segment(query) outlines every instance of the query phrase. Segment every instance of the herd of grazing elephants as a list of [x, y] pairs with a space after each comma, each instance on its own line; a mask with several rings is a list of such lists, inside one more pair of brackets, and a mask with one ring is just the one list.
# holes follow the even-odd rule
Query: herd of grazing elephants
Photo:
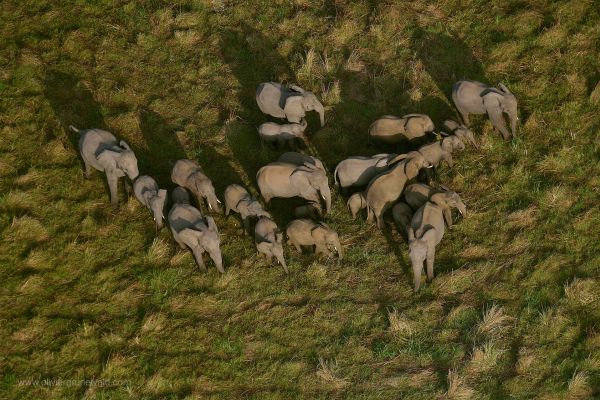
[[[451, 227], [453, 223], [452, 209], [457, 209], [464, 217], [466, 208], [459, 195], [442, 184], [434, 184], [434, 169], [444, 160], [450, 168], [453, 164], [452, 152], [465, 150], [465, 143], [478, 146], [469, 126], [469, 114], [488, 114], [493, 125], [507, 140], [514, 137], [518, 118], [516, 98], [503, 84], [494, 89], [477, 81], [458, 81], [453, 87], [452, 98], [464, 124], [447, 119], [443, 124], [448, 133], [435, 134], [433, 121], [425, 114], [410, 114], [400, 117], [385, 115], [369, 127], [369, 140], [393, 144], [425, 137], [429, 134], [438, 139], [405, 154], [377, 154], [370, 157], [350, 157], [337, 164], [334, 173], [335, 184], [347, 195], [350, 188], [355, 190], [346, 203], [354, 219], [362, 208], [367, 210], [367, 220], [382, 228], [384, 213], [391, 208], [394, 221], [407, 242], [414, 275], [414, 291], [419, 289], [425, 262], [428, 283], [433, 277], [435, 249], [443, 237], [446, 226]], [[196, 162], [186, 159], [177, 160], [173, 165], [170, 178], [177, 187], [171, 192], [172, 206], [166, 219], [163, 213], [167, 198], [167, 191], [160, 188], [152, 177], [139, 174], [136, 156], [126, 142], [101, 129], [78, 129], [70, 125], [72, 131], [79, 133], [79, 150], [85, 166], [85, 176], [89, 177], [92, 168], [105, 172], [109, 186], [111, 203], [117, 205], [117, 185], [119, 177], [125, 177], [125, 188], [130, 195], [132, 188], [136, 198], [152, 212], [157, 229], [161, 229], [165, 218], [175, 239], [182, 249], [189, 249], [200, 267], [206, 270], [202, 255], [207, 252], [220, 272], [224, 273], [218, 229], [214, 219], [200, 211], [204, 201], [211, 212], [222, 212], [213, 184]], [[335, 251], [341, 260], [343, 252], [337, 232], [320, 220], [331, 211], [331, 192], [326, 168], [318, 158], [290, 150], [284, 153], [276, 161], [261, 167], [256, 176], [259, 190], [267, 205], [272, 198], [302, 197], [307, 203], [294, 209], [295, 219], [284, 229], [289, 243], [301, 252], [303, 246], [314, 248], [315, 252], [330, 255]], [[278, 147], [283, 145], [296, 146], [299, 141], [306, 141], [306, 111], [317, 111], [322, 127], [325, 123], [324, 107], [314, 94], [294, 85], [285, 86], [277, 82], [260, 83], [256, 93], [256, 100], [261, 112], [277, 118], [287, 119], [287, 124], [267, 122], [257, 128], [261, 139]], [[231, 184], [224, 191], [225, 214], [240, 213], [245, 233], [251, 230], [251, 219], [255, 220], [254, 239], [257, 250], [271, 262], [274, 257], [288, 273], [283, 247], [284, 235], [263, 205], [240, 184]], [[508, 115], [511, 125], [511, 133], [506, 128], [503, 113]], [[198, 207], [191, 205], [189, 193], [194, 196]]]

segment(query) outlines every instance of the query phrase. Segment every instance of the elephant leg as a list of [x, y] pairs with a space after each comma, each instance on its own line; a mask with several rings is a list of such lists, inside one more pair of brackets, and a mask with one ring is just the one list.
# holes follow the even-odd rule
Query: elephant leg
[[289, 241], [295, 248], [299, 253], [302, 253], [302, 249], [299, 243], [295, 241], [290, 239]]
[[228, 217], [231, 210], [231, 209], [226, 203], [225, 210], [225, 215], [226, 219]]
[[367, 210], [367, 217], [366, 222], [370, 224], [373, 222], [374, 214], [373, 209], [369, 207]]
[[469, 115], [467, 112], [463, 112], [463, 111], [459, 109], [459, 112], [462, 118], [463, 122], [465, 126], [470, 127]]
[[84, 175], [86, 179], [89, 179], [91, 174], [92, 170], [93, 167], [91, 165], [84, 161]]
[[182, 250], [187, 250], [187, 246], [175, 235], [173, 235], [174, 239], [179, 246]]
[[107, 178], [110, 194], [110, 201], [112, 206], [116, 207], [118, 204], [117, 188], [118, 182], [118, 177], [115, 175], [111, 173], [107, 173]]
[[415, 293], [419, 291], [421, 279], [422, 267], [423, 267], [422, 263], [418, 263], [417, 265], [413, 264], [413, 288]]
[[429, 251], [427, 255], [426, 263], [427, 265], [427, 282], [431, 282], [433, 280], [434, 276], [434, 267], [435, 247], [434, 249]]
[[250, 222], [249, 217], [247, 217], [243, 219], [244, 236], [250, 234]]
[[133, 188], [131, 182], [128, 177], [124, 177], [124, 184], [125, 192], [128, 198], [133, 194]]

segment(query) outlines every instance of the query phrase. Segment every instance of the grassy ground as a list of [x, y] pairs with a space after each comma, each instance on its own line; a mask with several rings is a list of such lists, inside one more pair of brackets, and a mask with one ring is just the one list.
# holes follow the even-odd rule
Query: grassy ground
[[[600, 215], [599, 204], [600, 15], [598, 1], [484, 0], [460, 1], [276, 1], [180, 0], [166, 2], [3, 0], [0, 11], [0, 398], [237, 398], [584, 399], [600, 396]], [[454, 169], [442, 168], [438, 179], [462, 194], [470, 215], [448, 232], [437, 253], [435, 281], [413, 296], [406, 246], [391, 225], [382, 232], [360, 220], [352, 221], [338, 193], [328, 222], [340, 232], [347, 258], [342, 262], [289, 252], [290, 276], [256, 256], [252, 241], [241, 236], [239, 221], [218, 217], [227, 274], [201, 273], [190, 255], [177, 249], [166, 229], [156, 235], [149, 213], [133, 199], [113, 211], [101, 173], [85, 181], [69, 125], [106, 128], [128, 141], [138, 156], [141, 172], [155, 176], [163, 186], [169, 186], [169, 161], [185, 156], [197, 160], [213, 179], [219, 196], [229, 183], [245, 183], [256, 193], [255, 172], [278, 153], [259, 144], [254, 127], [265, 120], [254, 103], [254, 90], [260, 81], [294, 82], [317, 93], [326, 105], [327, 126], [319, 130], [316, 116], [310, 118], [311, 151], [331, 168], [344, 157], [380, 151], [366, 146], [366, 127], [381, 114], [429, 113], [437, 124], [455, 115], [448, 100], [451, 84], [462, 77], [506, 84], [520, 99], [521, 124], [517, 139], [504, 143], [484, 118], [476, 118], [474, 129], [482, 145], [457, 157]], [[282, 201], [273, 204], [279, 224], [289, 220], [288, 205]], [[75, 381], [56, 385], [28, 382], [43, 379]], [[81, 380], [106, 380], [107, 388]]]

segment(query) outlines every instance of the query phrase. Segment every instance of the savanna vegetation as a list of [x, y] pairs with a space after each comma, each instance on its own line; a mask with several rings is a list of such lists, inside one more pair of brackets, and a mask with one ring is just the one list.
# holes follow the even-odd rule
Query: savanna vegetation
[[[596, 0], [353, 1], [105, 0], [94, 1], [2, 0], [0, 12], [0, 398], [62, 398], [393, 399], [589, 399], [600, 395], [600, 212], [598, 199], [600, 188], [600, 8]], [[340, 233], [345, 252], [343, 262], [287, 250], [290, 275], [256, 255], [251, 238], [242, 236], [239, 219], [218, 216], [226, 273], [221, 276], [210, 262], [208, 273], [201, 273], [190, 254], [177, 248], [167, 228], [156, 234], [149, 212], [133, 198], [127, 202], [122, 189], [119, 209], [110, 207], [104, 175], [96, 171], [86, 181], [70, 125], [104, 128], [127, 140], [138, 156], [140, 172], [154, 176], [162, 187], [170, 187], [170, 162], [187, 157], [199, 162], [213, 181], [220, 197], [229, 183], [243, 183], [256, 194], [255, 172], [280, 153], [260, 143], [255, 127], [268, 119], [257, 107], [253, 95], [260, 81], [292, 82], [316, 93], [326, 106], [326, 126], [320, 129], [317, 116], [309, 116], [310, 152], [331, 168], [348, 156], [408, 150], [404, 147], [367, 147], [367, 128], [382, 114], [427, 113], [437, 123], [456, 117], [449, 94], [454, 81], [465, 78], [507, 85], [518, 98], [521, 119], [517, 138], [505, 143], [485, 117], [475, 118], [473, 129], [481, 146], [456, 155], [454, 168], [440, 167], [437, 179], [461, 194], [469, 213], [447, 233], [436, 255], [436, 279], [414, 295], [406, 245], [390, 221], [383, 231], [349, 215], [342, 195], [335, 192], [333, 211], [326, 221]], [[274, 200], [272, 209], [280, 226], [291, 220], [291, 201]], [[76, 380], [73, 384], [35, 384], [43, 380]], [[105, 380], [106, 385], [87, 384], [84, 380]]]

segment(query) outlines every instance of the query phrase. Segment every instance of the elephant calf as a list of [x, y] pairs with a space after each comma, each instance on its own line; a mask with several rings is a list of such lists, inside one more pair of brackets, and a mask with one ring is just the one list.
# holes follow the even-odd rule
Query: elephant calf
[[334, 183], [344, 189], [353, 186], [366, 186], [370, 182], [372, 178], [385, 171], [389, 168], [388, 162], [396, 157], [398, 154], [378, 154], [371, 157], [364, 157], [360, 156], [350, 157], [340, 162], [336, 167], [334, 174]]
[[199, 267], [206, 271], [207, 269], [203, 260], [203, 253], [207, 252], [215, 264], [219, 272], [224, 273], [218, 228], [213, 218], [209, 216], [203, 217], [202, 213], [197, 209], [189, 204], [189, 197], [184, 189], [180, 187], [173, 192], [172, 197], [174, 204], [168, 216], [168, 220], [174, 239], [182, 249], [190, 249]]
[[118, 178], [127, 176], [130, 181], [125, 180], [125, 186], [129, 194], [131, 191], [131, 182], [139, 175], [136, 156], [127, 143], [123, 140], [119, 141], [109, 132], [99, 129], [87, 129], [81, 130], [71, 125], [70, 128], [73, 132], [79, 133], [79, 150], [85, 165], [85, 177], [89, 178], [92, 168], [105, 172], [110, 192], [110, 201], [113, 206], [117, 206], [118, 202], [117, 194]]
[[279, 162], [283, 162], [292, 164], [299, 165], [299, 166], [308, 164], [312, 165], [316, 167], [324, 173], [326, 173], [326, 170], [322, 162], [318, 158], [308, 155], [302, 153], [294, 152], [286, 152], [281, 155], [277, 160]]
[[224, 192], [225, 210], [225, 215], [228, 216], [231, 210], [240, 214], [244, 225], [244, 233], [249, 232], [250, 226], [250, 218], [253, 217], [259, 218], [260, 217], [272, 217], [269, 213], [264, 210], [262, 206], [257, 200], [252, 198], [246, 189], [240, 185], [236, 184], [232, 184], [227, 187]]
[[151, 176], [143, 175], [145, 176], [140, 176], [134, 181], [133, 190], [137, 199], [152, 212], [157, 231], [161, 229], [163, 225], [164, 214], [163, 211], [166, 199], [167, 193], [166, 189], [159, 189], [157, 182]]
[[393, 144], [399, 143], [404, 140], [410, 140], [421, 137], [434, 130], [434, 125], [430, 117], [424, 114], [408, 114], [400, 118], [395, 116], [386, 115], [375, 121], [369, 128], [369, 137], [386, 143]]
[[306, 142], [306, 137], [304, 133], [307, 126], [306, 120], [302, 119], [301, 123], [279, 124], [272, 122], [268, 122], [261, 124], [258, 128], [258, 133], [262, 140], [268, 143], [272, 143], [276, 144], [280, 147], [286, 144], [290, 147], [295, 147], [298, 141], [302, 141]]
[[289, 122], [298, 123], [304, 118], [307, 111], [315, 111], [319, 114], [321, 126], [324, 126], [325, 120], [324, 107], [314, 94], [299, 87], [294, 85], [287, 87], [275, 82], [266, 82], [260, 84], [257, 89], [256, 96], [256, 100], [259, 107], [262, 112], [277, 118], [286, 118]]
[[174, 165], [171, 174], [171, 178], [174, 183], [191, 191], [196, 198], [199, 206], [203, 203], [203, 199], [205, 199], [210, 210], [217, 212], [221, 212], [219, 204], [221, 203], [216, 196], [214, 187], [211, 181], [203, 172], [200, 166], [192, 160], [186, 159], [180, 159]]
[[427, 268], [427, 283], [433, 279], [434, 275], [433, 271], [435, 255], [435, 248], [441, 241], [445, 231], [443, 212], [439, 206], [428, 201], [427, 203], [417, 210], [412, 219], [408, 230], [409, 254], [413, 270], [414, 284], [414, 291], [417, 292], [420, 287], [420, 281], [423, 268], [423, 264], [426, 260]]
[[473, 133], [469, 128], [462, 124], [457, 123], [456, 121], [450, 120], [446, 120], [443, 124], [445, 128], [449, 131], [449, 133], [457, 137], [464, 143], [470, 143], [477, 148], [477, 143], [475, 140]]
[[[518, 116], [518, 103], [516, 97], [509, 91], [507, 87], [500, 83], [498, 89], [476, 81], [463, 80], [455, 83], [452, 92], [452, 97], [455, 105], [467, 127], [470, 125], [469, 118], [469, 114], [488, 114], [493, 126], [502, 134], [504, 139], [508, 140], [516, 135]], [[505, 124], [503, 113], [506, 113], [509, 117], [511, 125], [511, 132], [508, 131]]]
[[347, 205], [350, 210], [353, 219], [356, 219], [357, 214], [363, 209], [367, 207], [366, 198], [362, 192], [357, 192], [350, 196], [347, 202]]
[[404, 192], [404, 198], [413, 210], [417, 210], [429, 201], [439, 206], [443, 213], [445, 221], [449, 228], [453, 225], [451, 208], [456, 208], [464, 217], [466, 214], [466, 207], [459, 195], [453, 191], [442, 189], [436, 189], [424, 184], [417, 183], [407, 186]]
[[268, 261], [271, 262], [274, 256], [282, 266], [286, 274], [289, 273], [284, 257], [283, 244], [283, 234], [272, 219], [265, 217], [260, 217], [255, 227], [255, 234], [254, 238], [257, 249], [258, 252], [264, 254]]
[[309, 218], [317, 221], [321, 219], [323, 212], [322, 206], [318, 202], [310, 201], [307, 204], [296, 207], [294, 211], [294, 216], [297, 218]]
[[453, 135], [451, 135], [441, 140], [426, 145], [419, 148], [418, 151], [433, 167], [437, 167], [442, 160], [443, 160], [447, 163], [449, 167], [453, 166], [452, 152], [457, 150], [461, 151], [465, 149], [464, 143], [457, 137]]
[[315, 253], [321, 253], [330, 256], [334, 250], [336, 251], [341, 261], [343, 255], [340, 241], [337, 233], [327, 225], [321, 222], [316, 222], [309, 219], [298, 219], [292, 221], [287, 225], [286, 232], [288, 239], [288, 243], [293, 245], [300, 253], [302, 250], [301, 246], [315, 246]]

